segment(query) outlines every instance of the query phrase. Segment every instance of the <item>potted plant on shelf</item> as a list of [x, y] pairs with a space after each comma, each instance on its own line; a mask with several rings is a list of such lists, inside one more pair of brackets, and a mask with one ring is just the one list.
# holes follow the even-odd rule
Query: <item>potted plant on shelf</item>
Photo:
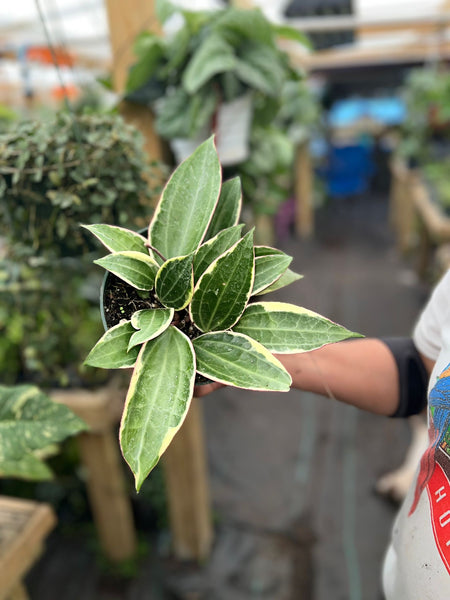
[[86, 226], [111, 252], [95, 262], [107, 270], [103, 291], [103, 309], [107, 330], [88, 355], [86, 364], [106, 368], [133, 368], [120, 429], [120, 438], [123, 455], [134, 474], [138, 489], [170, 443], [186, 416], [196, 381], [211, 380], [246, 389], [289, 391], [291, 377], [273, 354], [309, 351], [328, 343], [359, 335], [309, 310], [291, 304], [259, 301], [260, 296], [298, 280], [300, 276], [289, 269], [292, 258], [277, 249], [253, 245], [253, 229], [242, 235], [243, 226], [238, 223], [242, 199], [239, 178], [222, 182], [221, 167], [212, 136], [197, 148], [172, 174], [164, 189], [145, 236], [126, 229], [102, 224]]
[[216, 133], [216, 142], [222, 165], [237, 164], [249, 156], [248, 138], [251, 128], [255, 103], [278, 104], [285, 82], [301, 80], [303, 76], [292, 65], [288, 55], [276, 44], [279, 38], [287, 39], [294, 43], [307, 45], [306, 38], [295, 29], [274, 24], [267, 20], [260, 9], [242, 10], [232, 7], [209, 11], [186, 11], [165, 0], [157, 3], [159, 21], [167, 28], [170, 18], [176, 16], [181, 24], [174, 32], [161, 35], [146, 32], [139, 35], [135, 43], [136, 62], [130, 70], [127, 85], [128, 98], [151, 106], [156, 114], [156, 128], [161, 137], [170, 141], [178, 162], [191, 153], [195, 147], [212, 133]]

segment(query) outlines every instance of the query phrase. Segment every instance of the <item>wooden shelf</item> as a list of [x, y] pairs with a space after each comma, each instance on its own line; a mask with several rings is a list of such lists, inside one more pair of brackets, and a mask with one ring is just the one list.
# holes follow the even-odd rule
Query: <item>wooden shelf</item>
[[22, 581], [27, 572], [39, 556], [42, 550], [44, 541], [49, 532], [53, 529], [56, 523], [56, 518], [52, 509], [48, 504], [2, 496], [0, 496], [0, 600], [4, 600], [14, 597], [27, 597]]

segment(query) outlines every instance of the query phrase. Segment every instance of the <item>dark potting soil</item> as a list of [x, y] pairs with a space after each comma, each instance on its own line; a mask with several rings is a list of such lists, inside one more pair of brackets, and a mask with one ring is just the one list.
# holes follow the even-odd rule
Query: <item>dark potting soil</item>
[[[103, 294], [103, 309], [106, 322], [108, 329], [120, 323], [121, 320], [130, 320], [134, 312], [145, 309], [151, 309], [164, 308], [153, 291], [144, 291], [138, 290], [111, 273], [109, 273], [106, 279]], [[192, 340], [202, 334], [202, 333], [191, 321], [188, 311], [184, 309], [179, 311], [175, 311], [172, 325], [178, 328]], [[197, 373], [196, 378], [196, 384], [210, 383], [210, 381]]]
[[110, 273], [106, 279], [103, 294], [103, 307], [105, 319], [108, 329], [120, 323], [121, 320], [130, 320], [134, 312], [145, 309], [163, 308], [163, 305], [159, 302], [154, 293], [141, 291], [129, 285], [116, 276]]

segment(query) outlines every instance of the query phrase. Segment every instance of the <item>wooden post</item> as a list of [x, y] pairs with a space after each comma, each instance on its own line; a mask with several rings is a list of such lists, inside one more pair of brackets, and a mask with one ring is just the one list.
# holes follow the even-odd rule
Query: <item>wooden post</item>
[[104, 552], [108, 559], [114, 562], [119, 562], [135, 557], [137, 547], [135, 530], [130, 500], [126, 487], [121, 456], [118, 450], [117, 434], [115, 429], [110, 429], [99, 433], [83, 433], [78, 436], [78, 443], [83, 464], [87, 471], [87, 479], [86, 483], [92, 512], [98, 533]]
[[397, 247], [400, 253], [404, 254], [411, 250], [413, 239], [415, 216], [415, 208], [413, 198], [413, 190], [416, 175], [401, 161], [395, 158], [391, 164], [391, 182], [389, 214], [389, 222], [396, 236]]
[[[174, 549], [176, 557], [182, 559], [202, 559], [206, 557], [211, 546], [212, 532], [207, 475], [200, 403], [194, 399], [189, 413], [183, 426], [166, 452], [164, 461]], [[124, 89], [128, 69], [134, 60], [131, 48], [136, 35], [144, 30], [151, 30], [158, 34], [161, 29], [156, 17], [154, 0], [130, 0], [126, 3], [121, 0], [106, 0], [113, 54], [113, 69], [115, 89], [121, 93]], [[151, 158], [162, 159], [164, 154], [164, 147], [153, 128], [153, 116], [149, 109], [129, 102], [122, 102], [121, 111], [125, 119], [135, 125], [143, 133], [146, 140], [146, 149]]]
[[173, 538], [173, 548], [177, 558], [185, 560], [204, 560], [210, 552], [213, 536], [205, 446], [203, 430], [202, 408], [200, 399], [193, 398], [189, 412], [182, 427], [163, 456], [163, 463], [168, 494], [169, 513]]
[[86, 484], [90, 505], [102, 548], [107, 558], [115, 563], [135, 557], [137, 543], [130, 498], [127, 492], [122, 460], [117, 439], [116, 426], [120, 419], [125, 397], [125, 392], [113, 386], [108, 386], [96, 391], [78, 390], [57, 391], [52, 393], [52, 399], [67, 406], [88, 424], [90, 431], [78, 435], [77, 440], [83, 465], [86, 471]]
[[23, 583], [18, 583], [8, 596], [6, 600], [30, 600], [30, 598], [25, 587]]
[[[129, 0], [125, 3], [121, 0], [106, 0], [107, 11], [113, 60], [112, 66], [114, 87], [118, 93], [124, 93], [128, 70], [135, 60], [132, 49], [136, 36], [143, 31], [152, 31], [159, 34], [161, 30], [156, 14], [154, 0]], [[120, 108], [122, 115], [126, 121], [131, 123], [144, 135], [145, 143], [145, 149], [151, 159], [161, 160], [164, 154], [163, 145], [153, 126], [153, 115], [149, 108], [129, 102], [123, 101]]]
[[420, 239], [418, 272], [420, 277], [424, 277], [427, 273], [430, 267], [434, 252], [439, 245], [450, 241], [450, 218], [445, 215], [437, 203], [433, 202], [426, 187], [418, 176], [414, 180], [411, 189], [412, 201], [418, 218]]
[[313, 175], [308, 143], [306, 142], [298, 147], [295, 168], [295, 188], [296, 208], [295, 221], [296, 231], [299, 236], [306, 239], [312, 237], [314, 230], [313, 184]]

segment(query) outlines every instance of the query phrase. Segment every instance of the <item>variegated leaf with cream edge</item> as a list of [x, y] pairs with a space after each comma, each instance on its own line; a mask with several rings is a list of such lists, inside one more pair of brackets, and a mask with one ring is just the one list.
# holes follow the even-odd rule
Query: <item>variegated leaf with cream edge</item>
[[146, 238], [136, 232], [117, 226], [102, 224], [96, 224], [92, 225], [82, 225], [82, 227], [92, 233], [110, 252], [133, 251], [141, 252], [147, 255], [150, 254], [146, 245]]
[[136, 251], [123, 251], [110, 254], [100, 259], [93, 261], [117, 276], [130, 285], [140, 290], [151, 290], [154, 286], [155, 279], [159, 266], [151, 257], [140, 252]]
[[194, 280], [197, 281], [204, 272], [211, 264], [218, 257], [232, 246], [239, 241], [243, 227], [243, 225], [236, 225], [223, 230], [200, 246], [195, 255], [194, 262]]
[[283, 252], [273, 248], [261, 246], [255, 246], [255, 277], [252, 295], [256, 295], [266, 289], [282, 276], [292, 262], [292, 258]]
[[156, 337], [169, 327], [174, 317], [174, 308], [161, 308], [159, 309], [144, 309], [137, 311], [132, 315], [131, 322], [133, 328], [137, 330], [131, 335], [128, 346], [128, 351], [133, 347], [144, 343]]
[[132, 336], [136, 331], [129, 320], [122, 322], [107, 330], [91, 350], [84, 362], [89, 366], [110, 369], [131, 367], [135, 364], [139, 350], [137, 347], [130, 347], [130, 341]]
[[146, 477], [154, 467], [180, 427], [187, 413], [193, 393], [196, 367], [195, 356], [191, 341], [177, 328], [169, 327], [158, 337], [144, 344], [138, 357], [130, 383], [120, 429], [120, 439], [123, 455], [135, 476], [136, 489], [139, 490]]
[[260, 292], [254, 295], [265, 295], [283, 288], [303, 278], [303, 276], [295, 272], [288, 268], [284, 273], [269, 286], [265, 288]]
[[208, 333], [194, 339], [193, 343], [197, 359], [197, 371], [208, 378], [228, 385], [247, 389], [265, 391], [288, 391], [292, 382], [290, 375], [279, 361], [262, 345], [248, 336], [236, 332], [225, 331]]
[[254, 273], [253, 229], [233, 246], [217, 258], [203, 274], [196, 285], [189, 309], [191, 318], [195, 325], [203, 332], [225, 329], [232, 327], [242, 314], [248, 302], [253, 285]]
[[174, 172], [165, 187], [149, 226], [149, 244], [158, 250], [166, 260], [172, 258], [189, 254], [197, 249], [201, 243], [209, 226], [212, 217], [219, 197], [221, 186], [221, 169], [214, 143], [215, 138], [211, 137], [197, 148], [192, 155], [182, 162]]
[[[110, 226], [92, 226], [87, 229], [114, 252], [97, 262], [131, 286], [128, 304], [126, 285], [119, 286], [117, 281], [103, 297], [103, 306], [108, 309], [109, 322], [126, 319], [108, 330], [94, 347], [86, 360], [87, 364], [109, 368], [134, 367], [120, 429], [121, 450], [135, 476], [137, 490], [169, 444], [185, 418], [193, 391], [196, 374], [232, 386], [254, 390], [289, 391], [292, 379], [274, 353], [306, 352], [326, 344], [359, 335], [307, 309], [280, 302], [251, 303], [256, 297], [284, 287], [303, 277], [290, 269], [291, 257], [278, 249], [253, 245], [253, 229], [241, 238], [243, 226], [238, 224], [242, 201], [241, 186], [237, 177], [221, 185], [221, 170], [213, 140], [210, 138], [176, 169], [167, 183], [148, 229], [148, 242], [138, 234]], [[109, 305], [112, 289], [119, 291], [118, 303]]]
[[194, 286], [193, 264], [194, 254], [192, 253], [186, 256], [177, 257], [167, 260], [160, 268], [156, 276], [155, 283], [155, 290], [159, 300], [164, 306], [177, 310], [181, 310], [187, 306], [191, 300], [193, 294]]
[[238, 224], [242, 205], [242, 188], [239, 176], [235, 178], [225, 181], [222, 186], [218, 202], [210, 223], [205, 239], [210, 239], [222, 231]]
[[50, 448], [54, 454], [54, 444], [61, 442], [67, 437], [88, 429], [87, 425], [69, 409], [65, 405], [54, 402], [49, 396], [34, 386], [25, 384], [13, 386], [0, 386], [0, 476], [34, 480], [48, 479], [52, 478], [52, 472], [42, 459]]
[[310, 310], [286, 303], [278, 302], [263, 302], [251, 304], [247, 307], [238, 323], [233, 327], [234, 331], [247, 335], [261, 343], [271, 352], [280, 354], [287, 353], [299, 353], [313, 350], [327, 344], [354, 337], [361, 337], [360, 334], [355, 333]]

